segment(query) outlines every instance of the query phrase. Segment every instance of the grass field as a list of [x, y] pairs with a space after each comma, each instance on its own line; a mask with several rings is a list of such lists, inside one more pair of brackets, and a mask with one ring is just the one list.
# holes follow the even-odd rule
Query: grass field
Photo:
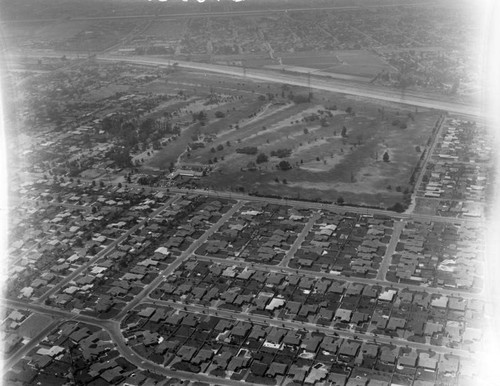
[[[358, 116], [349, 120], [341, 115], [336, 116], [326, 128], [311, 125], [307, 125], [309, 133], [304, 135], [303, 129], [304, 125], [281, 125], [279, 121], [268, 134], [251, 137], [245, 144], [250, 146], [258, 145], [259, 150], [267, 154], [279, 148], [293, 148], [292, 154], [287, 160], [294, 166], [291, 170], [285, 171], [278, 170], [275, 165], [281, 160], [272, 156], [268, 162], [260, 165], [257, 171], [240, 172], [254, 157], [233, 153], [217, 164], [217, 171], [207, 179], [207, 183], [215, 187], [226, 188], [236, 185], [250, 191], [266, 194], [286, 195], [290, 197], [296, 197], [334, 201], [341, 196], [348, 202], [382, 206], [390, 206], [402, 199], [402, 193], [395, 190], [404, 191], [408, 187], [409, 177], [420, 156], [415, 149], [416, 144], [423, 147], [430, 130], [438, 116], [434, 113], [420, 113], [405, 130], [365, 116]], [[348, 128], [348, 138], [340, 137], [340, 128], [344, 125]], [[391, 162], [384, 162], [382, 157], [387, 150]], [[362, 134], [361, 145], [357, 145], [357, 137]], [[335, 136], [332, 127], [339, 127]]]
[[182, 38], [182, 35], [184, 31], [184, 27], [186, 23], [186, 19], [182, 20], [170, 20], [165, 20], [153, 21], [149, 27], [143, 32], [143, 35], [148, 36], [159, 36], [173, 40]]
[[49, 316], [38, 314], [32, 314], [22, 323], [17, 332], [19, 336], [28, 337], [26, 338], [31, 338], [35, 337], [38, 333], [48, 326], [53, 320]]
[[[283, 85], [245, 82], [235, 78], [207, 77], [203, 74], [179, 73], [164, 83], [156, 82], [143, 86], [151, 92], [177, 92], [183, 88], [187, 101], [164, 106], [166, 111], [178, 110], [180, 116], [174, 120], [182, 127], [181, 133], [176, 140], [169, 143], [145, 162], [144, 168], [166, 170], [172, 163], [179, 167], [211, 167], [211, 173], [197, 182], [200, 186], [222, 190], [237, 190], [266, 195], [270, 194], [297, 198], [335, 201], [340, 197], [349, 203], [388, 207], [403, 201], [405, 191], [411, 189], [410, 177], [426, 145], [429, 135], [439, 116], [438, 111], [418, 110], [411, 107], [324, 92], [314, 92], [312, 101], [298, 104], [287, 99], [288, 94], [307, 96], [306, 89], [290, 86], [283, 91]], [[206, 101], [211, 92], [221, 96], [236, 95], [236, 99], [207, 105]], [[190, 113], [204, 110], [209, 118], [205, 125], [193, 121]], [[257, 154], [250, 155], [239, 153], [236, 148], [257, 147]], [[188, 145], [196, 141], [206, 142], [204, 147], [188, 151]], [[288, 149], [290, 154], [282, 158], [270, 155], [280, 149]], [[291, 166], [290, 170], [281, 170], [277, 165], [285, 159]], [[268, 158], [266, 162], [256, 163], [258, 153], [264, 153]], [[267, 92], [276, 96], [272, 101], [263, 97]], [[226, 117], [216, 118], [215, 111], [223, 111]], [[388, 163], [382, 158], [387, 151], [389, 158]], [[345, 126], [346, 136], [341, 135]]]
[[[391, 71], [391, 67], [378, 56], [368, 51], [360, 50], [341, 51], [325, 52], [302, 52], [282, 54], [276, 53], [275, 58], [281, 57], [282, 64], [285, 66], [293, 66], [307, 68], [314, 70], [320, 70], [326, 72], [350, 75], [372, 78], [383, 70]], [[220, 59], [229, 63], [236, 62], [241, 62], [250, 67], [257, 68], [280, 65], [277, 59], [273, 60], [268, 56], [255, 57], [240, 55], [232, 57], [228, 56]]]
[[[194, 142], [193, 136], [219, 135], [222, 131], [230, 130], [230, 125], [243, 125], [244, 120], [254, 113], [262, 109], [266, 102], [257, 98], [267, 92], [279, 93], [279, 85], [268, 86], [261, 83], [243, 82], [237, 78], [222, 77], [222, 76], [180, 72], [166, 82], [153, 82], [140, 88], [153, 93], [165, 93], [174, 94], [182, 91], [186, 97], [186, 101], [177, 102], [166, 106], [164, 110], [155, 114], [178, 111], [180, 116], [173, 121], [183, 127], [181, 134], [175, 141], [169, 143], [149, 160], [144, 167], [158, 169], [167, 169], [171, 163], [176, 163], [181, 155], [185, 152], [188, 144]], [[210, 119], [204, 127], [198, 122], [193, 122], [190, 112], [197, 112], [205, 110]], [[236, 96], [235, 100], [213, 104], [205, 105], [211, 93], [215, 93], [220, 96], [227, 97]], [[215, 111], [220, 111], [225, 114], [225, 118], [215, 118]], [[194, 161], [202, 163], [201, 158]], [[194, 160], [187, 160], [191, 163]]]

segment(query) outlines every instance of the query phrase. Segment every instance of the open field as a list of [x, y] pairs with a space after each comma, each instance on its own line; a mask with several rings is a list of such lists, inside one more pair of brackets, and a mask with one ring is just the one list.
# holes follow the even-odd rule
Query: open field
[[32, 338], [49, 325], [53, 320], [48, 316], [41, 314], [32, 314], [22, 323], [18, 330], [18, 335], [23, 337]]
[[340, 51], [322, 52], [305, 52], [281, 54], [276, 54], [276, 59], [274, 60], [269, 57], [263, 57], [257, 58], [250, 56], [246, 57], [241, 55], [226, 59], [228, 63], [239, 61], [249, 67], [253, 67], [258, 68], [279, 65], [278, 57], [281, 57], [282, 66], [293, 66], [306, 68], [328, 72], [372, 78], [383, 70], [391, 71], [391, 67], [376, 55], [368, 51], [362, 50], [338, 50]]
[[[224, 161], [217, 162], [216, 171], [207, 179], [207, 183], [217, 188], [235, 186], [255, 193], [283, 195], [294, 197], [335, 201], [340, 195], [348, 202], [385, 206], [389, 206], [400, 200], [408, 184], [411, 171], [418, 161], [419, 155], [415, 149], [416, 145], [423, 145], [436, 117], [434, 113], [422, 113], [408, 129], [402, 130], [363, 116], [352, 118], [339, 115], [331, 119], [329, 127], [309, 124], [300, 124], [289, 125], [281, 120], [277, 122], [272, 122], [273, 115], [264, 121], [272, 127], [260, 133], [251, 133], [251, 127], [245, 133], [246, 139], [241, 141], [247, 146], [256, 146], [262, 152], [269, 155], [273, 150], [284, 148], [292, 149], [292, 154], [287, 160], [294, 168], [286, 171], [278, 170], [276, 166], [281, 159], [271, 156], [269, 161], [257, 166], [257, 170], [241, 173], [255, 158], [247, 155], [234, 153], [224, 156]], [[347, 124], [351, 130], [347, 138], [340, 137], [341, 127]], [[386, 150], [389, 155], [391, 162], [383, 162], [382, 156]], [[299, 106], [292, 106], [289, 110], [297, 110]], [[254, 131], [260, 129], [256, 122]], [[361, 145], [356, 143], [361, 135]], [[335, 133], [331, 126], [338, 127]], [[308, 129], [308, 134], [304, 134], [304, 128]]]
[[95, 21], [91, 20], [71, 21], [64, 21], [55, 22], [40, 21], [30, 22], [22, 22], [8, 26], [5, 30], [4, 37], [8, 45], [16, 49], [20, 47], [26, 48], [49, 49], [53, 49], [59, 51], [98, 51], [107, 48], [111, 45], [116, 43], [136, 26], [136, 22], [132, 21], [113, 20], [109, 21]]
[[[410, 177], [424, 150], [429, 136], [439, 116], [439, 112], [425, 110], [322, 92], [315, 92], [311, 101], [307, 102], [307, 90], [302, 88], [247, 82], [242, 83], [236, 79], [179, 72], [165, 82], [155, 81], [144, 86], [151, 92], [183, 93], [185, 100], [165, 105], [165, 112], [177, 114], [173, 121], [181, 127], [180, 134], [145, 162], [143, 168], [167, 170], [174, 165], [180, 169], [191, 168], [209, 170], [208, 175], [194, 182], [195, 185], [222, 190], [236, 190], [259, 194], [318, 200], [335, 201], [340, 197], [348, 203], [387, 207], [406, 200], [412, 188]], [[206, 122], [197, 121], [192, 115], [206, 112]], [[215, 112], [222, 112], [225, 116], [217, 118]], [[300, 102], [292, 102], [293, 97], [302, 98]], [[265, 154], [258, 162], [257, 155]], [[211, 98], [216, 98], [216, 103], [210, 103]], [[162, 115], [161, 109], [154, 114]], [[384, 161], [385, 152], [389, 158]]]

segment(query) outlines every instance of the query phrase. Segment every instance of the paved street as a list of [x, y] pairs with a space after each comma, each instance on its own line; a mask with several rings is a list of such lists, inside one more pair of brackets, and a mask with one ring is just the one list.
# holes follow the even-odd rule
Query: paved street
[[[79, 267], [66, 277], [60, 282], [54, 286], [49, 290], [39, 297], [37, 301], [40, 303], [51, 296], [58, 291], [94, 263], [101, 258], [112, 252], [116, 246], [137, 230], [139, 228], [148, 220], [144, 219], [124, 233], [124, 234], [110, 244], [103, 250], [87, 262]], [[176, 201], [181, 197], [177, 196], [173, 196], [161, 207], [151, 214], [149, 217], [153, 217], [157, 215], [166, 209], [170, 207], [170, 205]]]
[[391, 239], [387, 247], [381, 264], [380, 265], [377, 276], [377, 280], [385, 280], [387, 272], [391, 262], [393, 253], [394, 253], [402, 231], [406, 223], [402, 220], [394, 222], [393, 234], [391, 235]]
[[[88, 261], [76, 269], [32, 303], [9, 299], [3, 300], [6, 305], [49, 315], [54, 320], [25, 345], [12, 354], [4, 363], [4, 368], [8, 370], [38, 344], [52, 330], [65, 321], [72, 320], [97, 326], [107, 331], [120, 354], [136, 366], [159, 374], [221, 385], [236, 386], [242, 382], [205, 375], [172, 370], [141, 357], [129, 347], [120, 330], [120, 323], [132, 309], [141, 304], [156, 307], [160, 305], [202, 314], [208, 314], [266, 325], [320, 332], [349, 339], [355, 338], [370, 342], [406, 346], [421, 350], [430, 350], [442, 354], [458, 355], [463, 358], [473, 358], [474, 354], [464, 350], [412, 342], [398, 337], [379, 336], [305, 322], [286, 320], [205, 307], [195, 304], [184, 304], [172, 301], [153, 300], [148, 297], [163, 281], [191, 257], [204, 261], [263, 270], [267, 272], [278, 272], [290, 275], [299, 275], [318, 279], [322, 278], [422, 292], [461, 297], [467, 299], [484, 299], [482, 295], [451, 289], [436, 288], [388, 282], [386, 276], [401, 233], [407, 221], [415, 220], [462, 224], [483, 224], [483, 219], [450, 218], [412, 213], [412, 207], [405, 213], [397, 213], [381, 209], [365, 208], [252, 196], [240, 193], [158, 187], [147, 187], [153, 191], [168, 192], [175, 195], [148, 217], [157, 216], [185, 194], [192, 194], [237, 200], [235, 204], [214, 224], [124, 307], [113, 320], [104, 320], [44, 305], [45, 300], [55, 294], [101, 258], [112, 252], [116, 246], [145, 224], [147, 219], [142, 220]], [[352, 213], [375, 216], [389, 216], [395, 220], [392, 235], [375, 279], [342, 276], [324, 272], [316, 272], [289, 268], [289, 264], [317, 220], [325, 210], [340, 213]], [[274, 266], [245, 261], [237, 258], [221, 259], [216, 257], [195, 255], [196, 250], [248, 201], [261, 202], [316, 210], [308, 221], [281, 262]], [[308, 87], [351, 95], [433, 109], [438, 109], [460, 114], [479, 116], [481, 112], [477, 107], [443, 100], [431, 94], [398, 91], [376, 86], [348, 82], [344, 80], [260, 69], [253, 69], [184, 61], [176, 61], [178, 67], [247, 78], [256, 80]], [[139, 57], [113, 56], [105, 53], [96, 56], [96, 61], [119, 62], [155, 66], [168, 66], [172, 60], [161, 58], [143, 56]], [[442, 118], [420, 168], [424, 171], [435, 147], [443, 125]], [[151, 22], [146, 22], [126, 36], [124, 41], [131, 38], [135, 32], [146, 29]], [[69, 209], [89, 209], [66, 204], [61, 205]], [[417, 178], [416, 189], [421, 184], [423, 172]], [[486, 304], [494, 303], [500, 299], [489, 297]], [[124, 18], [102, 16], [91, 19], [103, 19]], [[151, 17], [151, 15], [135, 15], [126, 17]], [[127, 184], [131, 187], [145, 188], [141, 185]], [[89, 18], [77, 18], [73, 20], [85, 20]], [[162, 18], [170, 15], [157, 15]], [[25, 254], [36, 247], [32, 246]]]
[[318, 279], [323, 278], [341, 281], [371, 285], [376, 285], [398, 289], [405, 289], [410, 291], [423, 292], [431, 294], [440, 294], [460, 297], [470, 299], [483, 299], [482, 295], [473, 293], [456, 290], [420, 286], [389, 282], [381, 279], [372, 279], [344, 276], [323, 272], [318, 272], [294, 269], [287, 267], [282, 267], [251, 262], [243, 261], [235, 258], [225, 259], [209, 256], [204, 256], [196, 255], [198, 260], [211, 261], [227, 265], [234, 265], [242, 267], [249, 267], [266, 271], [281, 273], [285, 273], [317, 278]]
[[165, 278], [173, 272], [199, 248], [212, 234], [218, 230], [220, 226], [226, 222], [243, 204], [243, 202], [237, 202], [233, 207], [226, 212], [217, 222], [185, 251], [156, 278], [137, 295], [132, 301], [127, 304], [117, 316], [117, 319], [121, 319], [126, 313], [138, 304], [156, 288]]
[[471, 358], [472, 354], [467, 351], [438, 346], [432, 346], [425, 344], [415, 342], [411, 342], [400, 338], [393, 338], [381, 335], [377, 335], [346, 330], [337, 329], [331, 326], [325, 327], [311, 323], [294, 321], [290, 321], [249, 314], [242, 315], [241, 313], [224, 310], [212, 310], [202, 306], [182, 304], [170, 301], [156, 301], [152, 303], [145, 302], [145, 305], [153, 306], [162, 305], [200, 314], [211, 314], [235, 320], [248, 321], [266, 326], [271, 325], [278, 327], [321, 332], [330, 335], [336, 334], [342, 338], [355, 339], [355, 338], [373, 342], [375, 340], [379, 343], [390, 344], [394, 344], [402, 346], [406, 346], [421, 350], [430, 350], [440, 353], [456, 355], [466, 358]]
[[[259, 69], [244, 69], [239, 67], [182, 61], [175, 61], [177, 66], [190, 69], [211, 72], [263, 81], [281, 83], [357, 96], [427, 108], [438, 109], [454, 113], [478, 116], [483, 114], [478, 106], [465, 105], [458, 103], [444, 101], [442, 96], [406, 91], [402, 92], [372, 85], [355, 84], [335, 79], [323, 77], [319, 79], [313, 76], [309, 77], [308, 74], [288, 74], [281, 72]], [[112, 62], [122, 62], [155, 66], [168, 66], [173, 60], [148, 56], [135, 57], [104, 55], [97, 55], [96, 60]]]
[[312, 228], [314, 224], [321, 216], [319, 212], [315, 212], [309, 220], [303, 229], [300, 233], [292, 246], [278, 266], [283, 267], [288, 267], [289, 262], [294, 256], [297, 251]]

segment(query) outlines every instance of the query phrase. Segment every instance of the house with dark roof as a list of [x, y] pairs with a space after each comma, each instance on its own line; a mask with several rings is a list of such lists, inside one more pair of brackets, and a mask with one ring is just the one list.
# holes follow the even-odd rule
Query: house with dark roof
[[340, 347], [339, 351], [339, 355], [343, 355], [345, 356], [352, 357], [356, 356], [359, 349], [361, 345], [359, 342], [353, 341], [344, 340]]
[[287, 364], [282, 363], [272, 362], [269, 367], [269, 368], [266, 373], [266, 375], [273, 378], [277, 375], [281, 375], [282, 376], [286, 374], [286, 371], [288, 367]]

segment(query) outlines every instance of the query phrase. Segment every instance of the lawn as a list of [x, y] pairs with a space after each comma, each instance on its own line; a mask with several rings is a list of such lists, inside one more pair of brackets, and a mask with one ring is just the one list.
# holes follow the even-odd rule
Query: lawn
[[30, 339], [34, 337], [50, 324], [53, 321], [51, 317], [45, 315], [37, 314], [32, 314], [22, 323], [18, 330], [18, 335], [26, 337]]
[[[391, 67], [377, 55], [368, 51], [362, 50], [343, 50], [331, 52], [305, 52], [276, 54], [276, 58], [281, 56], [283, 65], [304, 68], [316, 69], [321, 71], [349, 75], [372, 78], [383, 70], [387, 70], [391, 71]], [[233, 59], [229, 57], [224, 57], [226, 62], [237, 61], [242, 61], [246, 66], [257, 68], [280, 65], [278, 60], [274, 60], [268, 57], [255, 57], [239, 55], [235, 55]]]
[[[173, 164], [180, 168], [198, 167], [211, 169], [208, 175], [197, 182], [200, 186], [221, 190], [236, 190], [265, 195], [274, 195], [313, 200], [335, 201], [341, 196], [347, 203], [389, 207], [404, 200], [404, 193], [412, 190], [410, 179], [440, 113], [433, 110], [424, 110], [396, 104], [314, 90], [312, 101], [291, 102], [288, 95], [307, 97], [307, 90], [303, 88], [254, 82], [232, 78], [179, 71], [162, 83], [157, 81], [145, 86], [155, 93], [175, 93], [182, 91], [187, 99], [182, 103], [166, 104], [155, 111], [155, 115], [175, 111], [179, 114], [171, 121], [181, 127], [181, 134], [145, 160], [143, 167], [147, 169], [166, 170]], [[206, 123], [194, 122], [192, 112], [206, 111]], [[281, 170], [278, 166], [281, 161], [286, 161], [292, 167], [288, 170]], [[207, 103], [211, 94], [224, 99], [216, 103]], [[257, 148], [257, 153], [251, 154], [241, 153], [243, 148]], [[257, 156], [263, 152], [268, 160], [257, 164]], [[281, 149], [287, 149], [289, 153], [280, 158], [275, 154]], [[195, 142], [203, 142], [203, 147], [188, 149]], [[225, 113], [223, 117], [215, 117], [217, 111]], [[268, 93], [274, 94], [272, 101], [267, 97]]]
[[[334, 201], [341, 195], [346, 202], [387, 207], [403, 199], [403, 192], [411, 187], [408, 180], [421, 155], [416, 148], [424, 149], [428, 137], [439, 115], [436, 111], [416, 112], [410, 108], [384, 107], [383, 118], [373, 103], [357, 100], [352, 102], [354, 116], [338, 110], [326, 119], [326, 126], [317, 121], [303, 122], [305, 118], [325, 109], [328, 103], [292, 104], [276, 110], [276, 114], [270, 114], [237, 131], [224, 133], [213, 142], [212, 147], [216, 148], [228, 140], [234, 145], [229, 149], [226, 145], [222, 151], [210, 152], [211, 147], [192, 152], [191, 162], [205, 163], [217, 156], [213, 174], [201, 181], [203, 185], [219, 189], [235, 189], [262, 194], [274, 194], [297, 198], [317, 199]], [[258, 152], [268, 155], [268, 161], [257, 165], [255, 171], [249, 171], [256, 160], [256, 155], [239, 154], [234, 149], [243, 147], [258, 147]], [[291, 149], [291, 155], [283, 159], [270, 156], [272, 152], [282, 148]], [[288, 161], [293, 169], [284, 171], [278, 169], [277, 164], [283, 160]], [[406, 129], [392, 123], [397, 120], [406, 124]], [[340, 134], [345, 125], [347, 133], [345, 137]], [[389, 162], [384, 161], [383, 156], [387, 151]], [[413, 113], [413, 118], [408, 118], [408, 113]]]

